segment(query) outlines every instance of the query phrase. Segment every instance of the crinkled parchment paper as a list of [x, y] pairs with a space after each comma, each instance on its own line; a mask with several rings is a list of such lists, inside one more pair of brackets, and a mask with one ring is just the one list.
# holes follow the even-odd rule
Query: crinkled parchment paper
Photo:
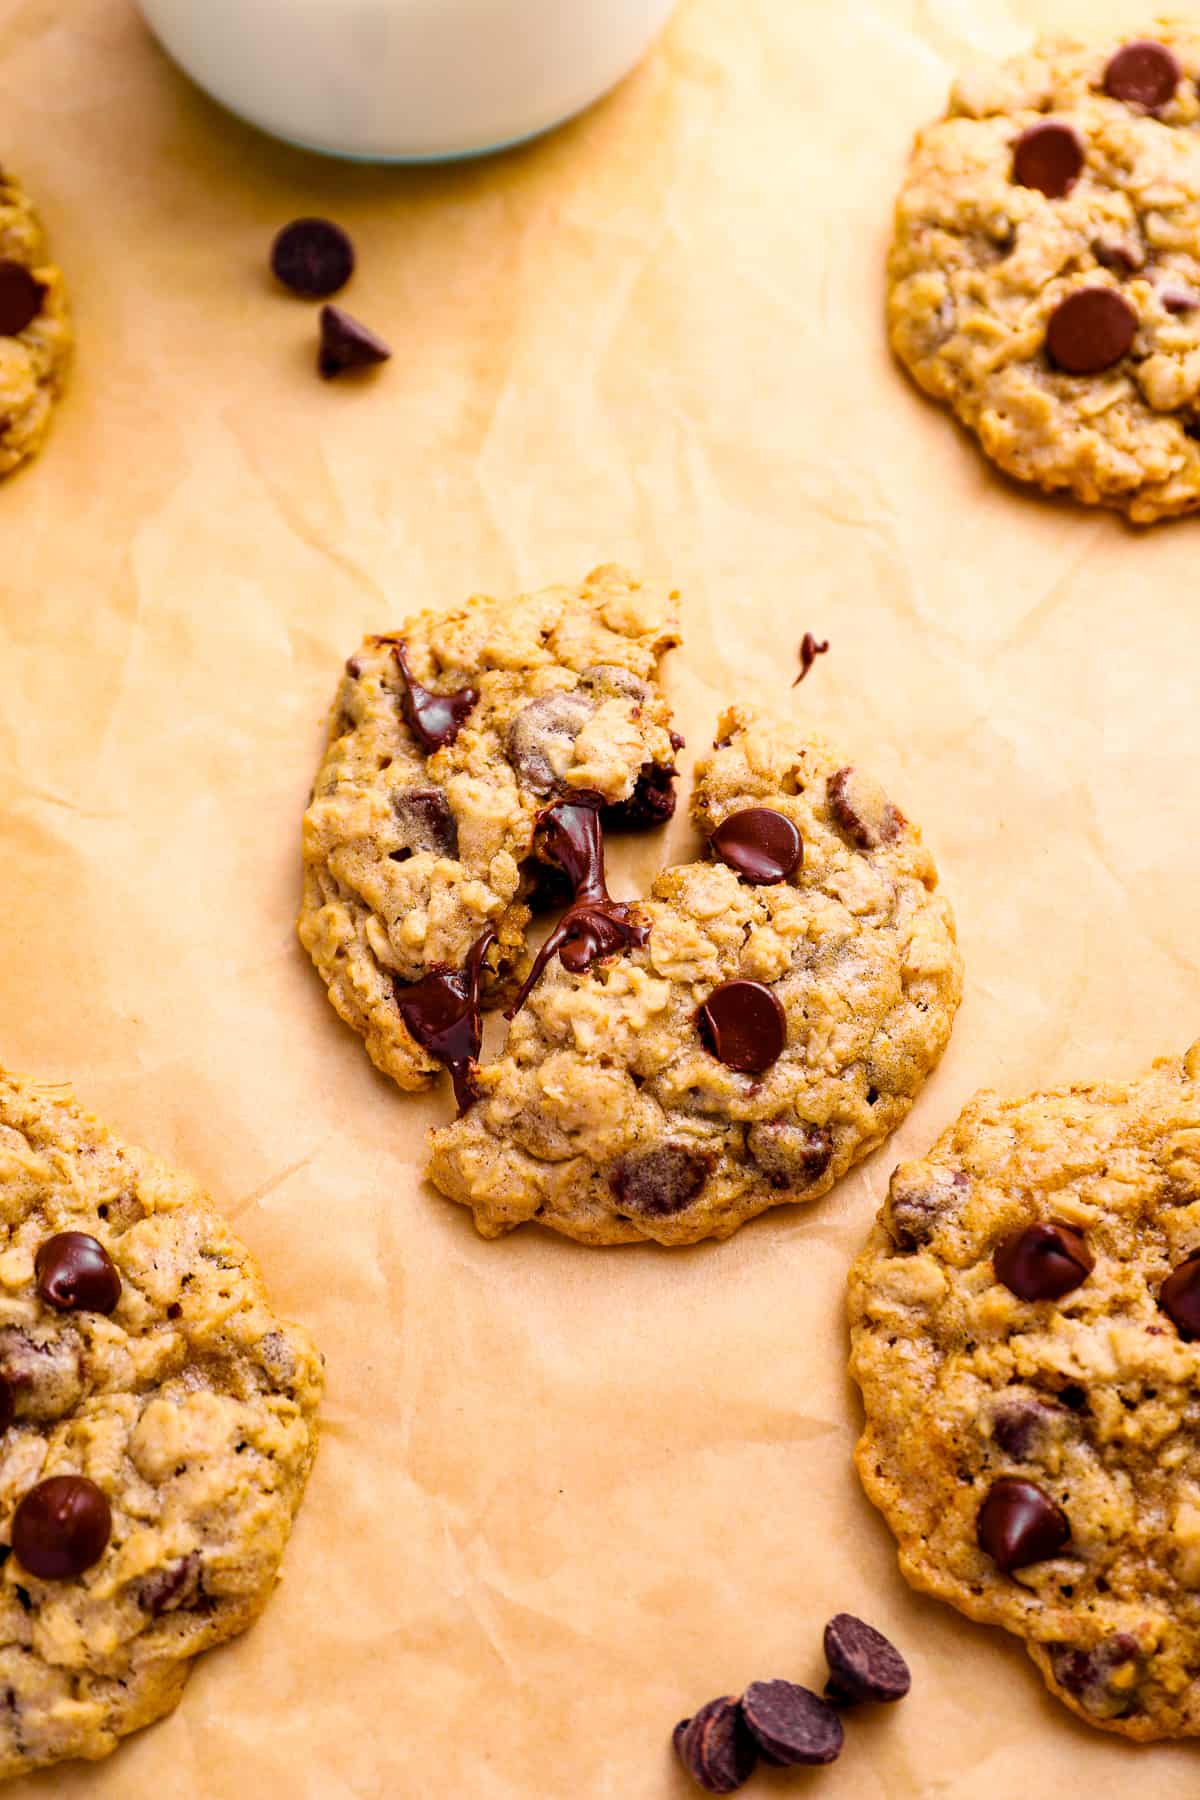
[[[1143, 531], [1009, 489], [889, 362], [880, 324], [889, 211], [913, 129], [937, 111], [961, 62], [1020, 48], [1037, 28], [1146, 22], [1146, 12], [1097, 0], [686, 0], [658, 52], [610, 101], [548, 142], [492, 162], [419, 174], [341, 167], [275, 146], [221, 114], [171, 69], [123, 0], [8, 0], [0, 13], [0, 152], [38, 196], [74, 292], [81, 349], [75, 382], [43, 458], [0, 490], [2, 1060], [76, 1087], [123, 1132], [199, 1172], [262, 1260], [276, 1298], [316, 1332], [330, 1363], [324, 1447], [273, 1606], [246, 1639], [202, 1661], [178, 1712], [107, 1762], [14, 1785], [13, 1795], [98, 1800], [683, 1800], [667, 1741], [678, 1716], [759, 1676], [818, 1681], [821, 1624], [846, 1607], [892, 1631], [915, 1666], [910, 1700], [853, 1718], [842, 1762], [817, 1776], [761, 1774], [752, 1792], [993, 1800], [1086, 1793], [1184, 1800], [1200, 1780], [1200, 1746], [1131, 1748], [1075, 1722], [1049, 1699], [1019, 1647], [909, 1593], [849, 1465], [859, 1411], [844, 1372], [843, 1278], [899, 1154], [923, 1148], [975, 1090], [1125, 1073], [1200, 1034], [1197, 950], [1200, 606], [1194, 521]], [[683, 730], [698, 748], [727, 698], [768, 699], [846, 740], [926, 828], [958, 912], [969, 986], [952, 1048], [900, 1137], [821, 1204], [776, 1212], [720, 1247], [588, 1251], [528, 1231], [491, 1245], [421, 1181], [424, 1131], [451, 1103], [402, 1097], [334, 1016], [293, 937], [300, 817], [340, 659], [413, 607], [575, 577], [610, 558], [681, 585], [688, 641], [670, 676]], [[265, 250], [282, 221], [315, 210], [343, 220], [361, 252], [348, 304], [395, 345], [378, 379], [324, 386], [311, 373], [315, 310], [271, 290]], [[613, 852], [624, 894], [693, 847], [682, 816], [668, 835]], [[810, 627], [834, 647], [793, 693], [794, 646]]]

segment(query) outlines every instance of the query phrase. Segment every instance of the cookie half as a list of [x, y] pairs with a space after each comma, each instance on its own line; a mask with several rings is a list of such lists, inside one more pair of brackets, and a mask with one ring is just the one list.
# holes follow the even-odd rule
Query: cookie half
[[1009, 474], [1049, 491], [1068, 490], [1085, 503], [1117, 507], [1141, 523], [1192, 511], [1200, 499], [1200, 31], [1178, 24], [1154, 27], [1144, 39], [1108, 39], [1089, 45], [1055, 38], [1003, 66], [962, 79], [952, 91], [947, 118], [919, 134], [899, 203], [889, 266], [888, 326], [893, 350], [925, 390], [950, 405], [990, 458]]
[[554, 797], [585, 791], [599, 797], [612, 828], [660, 824], [673, 813], [676, 740], [656, 674], [662, 653], [679, 641], [675, 594], [639, 583], [622, 570], [604, 566], [577, 588], [556, 587], [505, 602], [479, 596], [447, 614], [422, 613], [392, 635], [368, 639], [348, 663], [331, 715], [327, 747], [303, 825], [304, 887], [298, 930], [341, 1017], [364, 1037], [372, 1061], [406, 1090], [433, 1084], [442, 1065], [411, 1033], [400, 1000], [433, 971], [462, 971], [478, 944], [483, 1005], [492, 1007], [510, 997], [529, 966], [524, 937], [539, 878], [531, 853], [537, 815]]
[[120, 1739], [175, 1707], [196, 1654], [245, 1630], [268, 1600], [315, 1451], [321, 1362], [307, 1334], [273, 1312], [252, 1259], [192, 1182], [120, 1140], [76, 1104], [70, 1092], [0, 1074], [0, 1423], [0, 1779], [67, 1758], [105, 1756]]
[[1200, 1051], [1198, 1044], [1182, 1059], [1163, 1060], [1137, 1081], [1065, 1088], [1013, 1101], [982, 1093], [923, 1160], [898, 1167], [879, 1221], [851, 1276], [852, 1372], [863, 1392], [866, 1422], [856, 1459], [864, 1486], [898, 1538], [902, 1571], [914, 1585], [1022, 1638], [1054, 1694], [1088, 1722], [1139, 1740], [1200, 1733]]
[[62, 274], [49, 260], [43, 229], [34, 207], [13, 176], [0, 169], [0, 477], [37, 453], [49, 429], [53, 408], [62, 390], [73, 342]]
[[582, 975], [552, 958], [515, 1019], [503, 1057], [476, 1075], [480, 1098], [457, 1122], [432, 1134], [431, 1178], [447, 1197], [471, 1207], [480, 1233], [494, 1237], [532, 1219], [587, 1244], [604, 1245], [651, 1239], [671, 1245], [724, 1237], [772, 1205], [817, 1197], [896, 1129], [946, 1046], [962, 988], [952, 916], [920, 834], [867, 774], [824, 743], [746, 708], [732, 708], [719, 721], [717, 746], [699, 767], [691, 811], [709, 846], [708, 858], [660, 873], [647, 900], [633, 904], [645, 940], [603, 957]]

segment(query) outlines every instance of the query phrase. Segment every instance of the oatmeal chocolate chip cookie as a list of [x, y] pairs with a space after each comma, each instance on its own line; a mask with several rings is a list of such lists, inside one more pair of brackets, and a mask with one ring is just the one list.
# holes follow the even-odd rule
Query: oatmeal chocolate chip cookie
[[901, 1569], [914, 1585], [1022, 1637], [1053, 1692], [1088, 1722], [1139, 1740], [1200, 1733], [1200, 1137], [1200, 1051], [1198, 1044], [1181, 1060], [1162, 1060], [1137, 1081], [1054, 1091], [1010, 1102], [984, 1092], [923, 1160], [898, 1167], [879, 1221], [850, 1281], [853, 1373], [863, 1391], [866, 1423], [856, 1458], [864, 1485], [899, 1540]]
[[[364, 1037], [373, 1062], [405, 1089], [420, 1090], [435, 1081], [448, 1020], [461, 1022], [472, 982], [487, 1007], [509, 999], [528, 967], [524, 935], [538, 887], [532, 848], [538, 814], [557, 796], [588, 793], [616, 828], [660, 823], [672, 813], [675, 739], [666, 702], [654, 680], [660, 658], [678, 639], [674, 594], [644, 586], [616, 567], [598, 568], [579, 589], [555, 588], [503, 602], [479, 596], [446, 615], [421, 614], [395, 635], [370, 638], [349, 661], [332, 713], [327, 747], [304, 823], [304, 886], [299, 932], [341, 1017]], [[468, 1097], [471, 1031], [465, 1033], [459, 1057], [459, 1101]]]
[[53, 405], [61, 392], [71, 351], [72, 337], [62, 274], [49, 262], [42, 226], [33, 205], [13, 177], [0, 168], [0, 477], [37, 453], [49, 429]]
[[987, 455], [1013, 477], [1126, 511], [1138, 523], [1185, 513], [1200, 503], [1200, 31], [1182, 23], [1155, 29], [1151, 38], [1092, 44], [1053, 40], [990, 72], [962, 79], [952, 92], [948, 116], [919, 135], [898, 207], [889, 267], [888, 327], [894, 351], [924, 389], [949, 405], [979, 439]]
[[720, 719], [717, 745], [700, 766], [691, 811], [709, 846], [709, 859], [661, 872], [648, 900], [626, 905], [614, 924], [604, 892], [554, 839], [549, 849], [582, 894], [551, 939], [500, 1060], [476, 1074], [480, 1097], [461, 1119], [432, 1135], [431, 1178], [448, 1197], [472, 1208], [479, 1232], [494, 1237], [532, 1218], [585, 1243], [601, 1245], [652, 1239], [670, 1245], [723, 1236], [775, 1204], [818, 1197], [898, 1126], [947, 1043], [962, 984], [952, 918], [921, 836], [868, 775], [798, 729], [734, 707]]
[[243, 1631], [267, 1603], [314, 1454], [322, 1368], [309, 1336], [273, 1313], [249, 1255], [192, 1182], [116, 1138], [62, 1089], [0, 1074], [0, 1692], [0, 1779], [69, 1757], [100, 1758], [125, 1735], [168, 1712], [179, 1701], [194, 1655]]

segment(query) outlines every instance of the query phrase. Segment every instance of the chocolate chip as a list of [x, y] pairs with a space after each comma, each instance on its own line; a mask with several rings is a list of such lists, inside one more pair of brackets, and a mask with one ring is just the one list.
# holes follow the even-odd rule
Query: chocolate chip
[[395, 788], [390, 793], [391, 806], [401, 832], [404, 849], [414, 853], [429, 853], [439, 856], [457, 858], [459, 846], [457, 824], [445, 794], [437, 788]]
[[681, 1746], [683, 1737], [691, 1723], [690, 1717], [679, 1721], [673, 1729], [672, 1738], [672, 1746], [677, 1756], [681, 1756]]
[[472, 946], [462, 970], [435, 970], [417, 983], [405, 984], [395, 980], [395, 998], [401, 1018], [412, 1039], [448, 1068], [461, 1114], [467, 1110], [476, 1098], [474, 1075], [482, 1037], [480, 994], [487, 953], [496, 938], [495, 928], [489, 925]]
[[528, 704], [511, 720], [506, 739], [508, 756], [519, 778], [536, 794], [549, 794], [559, 786], [561, 775], [569, 765], [573, 743], [595, 711], [594, 701], [577, 691], [546, 694]]
[[826, 1173], [833, 1158], [834, 1146], [831, 1132], [825, 1127], [807, 1123], [776, 1120], [755, 1123], [748, 1128], [746, 1148], [773, 1188], [803, 1191]]
[[751, 1683], [742, 1698], [742, 1710], [746, 1722], [758, 1743], [777, 1765], [787, 1766], [827, 1764], [836, 1759], [843, 1745], [843, 1729], [840, 1719], [830, 1704], [806, 1688], [781, 1680]]
[[32, 1328], [6, 1327], [0, 1330], [0, 1377], [9, 1393], [15, 1415], [45, 1423], [63, 1418], [79, 1403], [83, 1389], [80, 1342], [76, 1334], [56, 1326], [44, 1336]]
[[610, 1178], [612, 1187], [622, 1206], [631, 1212], [654, 1217], [668, 1216], [678, 1213], [695, 1200], [704, 1188], [710, 1170], [710, 1160], [704, 1153], [678, 1145], [668, 1144], [643, 1154], [629, 1154], [616, 1164]]
[[678, 773], [674, 766], [647, 762], [641, 767], [633, 792], [627, 799], [605, 806], [601, 815], [604, 825], [613, 831], [638, 831], [660, 828], [673, 817], [676, 807], [675, 781]]
[[741, 1787], [753, 1772], [757, 1759], [756, 1745], [747, 1728], [737, 1701], [730, 1697], [722, 1697], [703, 1706], [681, 1732], [677, 1726], [674, 1740], [677, 1754], [684, 1768], [704, 1791], [715, 1794], [729, 1794]]
[[787, 1042], [787, 1020], [783, 1007], [771, 989], [758, 982], [738, 979], [720, 985], [698, 1009], [697, 1024], [707, 1051], [728, 1067], [740, 1073], [762, 1074], [777, 1061]]
[[1039, 1222], [1010, 1235], [994, 1250], [993, 1265], [997, 1278], [1017, 1297], [1027, 1301], [1057, 1300], [1082, 1285], [1094, 1267], [1095, 1259], [1082, 1233], [1071, 1226], [1056, 1222]]
[[801, 867], [805, 847], [799, 830], [788, 817], [772, 809], [754, 806], [729, 815], [713, 832], [709, 842], [715, 854], [750, 885], [773, 885], [786, 880]]
[[1200, 296], [1188, 290], [1174, 289], [1162, 289], [1159, 294], [1160, 302], [1168, 313], [1175, 315], [1187, 314], [1200, 306]]
[[1095, 374], [1112, 367], [1124, 357], [1132, 345], [1138, 322], [1134, 308], [1111, 287], [1083, 287], [1064, 298], [1051, 313], [1047, 328], [1046, 345], [1049, 358], [1060, 370], [1073, 375]]
[[827, 781], [828, 803], [835, 823], [855, 847], [862, 850], [874, 849], [898, 836], [905, 822], [898, 810], [888, 802], [882, 791], [874, 781], [848, 766], [837, 771]]
[[453, 744], [479, 698], [478, 690], [470, 686], [447, 693], [438, 693], [428, 688], [412, 675], [407, 655], [407, 647], [402, 641], [393, 644], [392, 653], [402, 679], [401, 708], [405, 721], [427, 756]]
[[347, 232], [331, 221], [319, 218], [300, 218], [283, 227], [274, 239], [269, 263], [277, 279], [294, 293], [306, 298], [325, 298], [340, 290], [349, 280], [355, 265], [353, 246]]
[[969, 1188], [969, 1180], [964, 1172], [935, 1169], [924, 1163], [901, 1164], [892, 1176], [884, 1217], [897, 1250], [911, 1252], [924, 1246], [931, 1240], [940, 1224], [954, 1216], [965, 1199]]
[[202, 1565], [199, 1553], [194, 1551], [172, 1561], [142, 1578], [136, 1589], [137, 1604], [141, 1610], [155, 1617], [161, 1616], [165, 1613], [190, 1607], [199, 1595]]
[[812, 632], [806, 632], [799, 647], [798, 654], [800, 662], [800, 670], [792, 684], [793, 688], [803, 682], [810, 672], [817, 657], [828, 653], [830, 646], [829, 640], [818, 641]]
[[1025, 1461], [1049, 1416], [1047, 1408], [1041, 1403], [1031, 1400], [1017, 1400], [1003, 1406], [996, 1411], [992, 1420], [992, 1438], [1005, 1457], [1018, 1462]]
[[102, 1490], [88, 1478], [64, 1474], [41, 1481], [24, 1495], [17, 1507], [12, 1520], [12, 1547], [23, 1568], [43, 1579], [64, 1579], [76, 1577], [99, 1560], [109, 1542], [112, 1522], [110, 1505]]
[[107, 1251], [93, 1236], [79, 1232], [65, 1232], [54, 1235], [40, 1246], [35, 1256], [35, 1271], [38, 1290], [43, 1300], [60, 1311], [89, 1311], [109, 1314], [115, 1309], [121, 1294], [120, 1277]]
[[1110, 97], [1148, 111], [1153, 111], [1167, 104], [1175, 94], [1182, 72], [1176, 57], [1167, 47], [1155, 41], [1139, 40], [1125, 45], [1114, 54], [1105, 69], [1104, 88]]
[[1200, 1337], [1200, 1252], [1196, 1252], [1179, 1264], [1164, 1282], [1159, 1294], [1159, 1305], [1175, 1326], [1181, 1338], [1188, 1342]]
[[1056, 1556], [1070, 1542], [1070, 1527], [1065, 1514], [1037, 1484], [1015, 1477], [1003, 1477], [993, 1483], [980, 1509], [977, 1524], [977, 1538], [980, 1548], [990, 1556], [1002, 1573], [1010, 1573], [1018, 1569]]
[[0, 337], [14, 337], [26, 329], [40, 313], [46, 289], [23, 264], [10, 259], [0, 259]]
[[1121, 275], [1127, 276], [1135, 273], [1145, 266], [1146, 259], [1144, 253], [1125, 244], [1096, 239], [1091, 244], [1092, 253], [1100, 265]]
[[903, 1656], [882, 1633], [853, 1615], [839, 1613], [826, 1625], [824, 1636], [824, 1651], [831, 1672], [825, 1695], [833, 1702], [843, 1705], [872, 1701], [891, 1703], [905, 1696], [911, 1687], [911, 1674]]
[[375, 366], [389, 359], [392, 354], [390, 347], [364, 324], [342, 309], [327, 303], [321, 309], [319, 320], [320, 331], [317, 364], [319, 374], [326, 379], [331, 379], [344, 372]]
[[0, 1433], [7, 1431], [13, 1420], [15, 1407], [15, 1397], [12, 1385], [5, 1376], [0, 1375]]
[[630, 699], [641, 705], [650, 699], [651, 691], [646, 682], [621, 665], [607, 664], [596, 664], [585, 668], [579, 676], [578, 687], [600, 700], [615, 698]]
[[1013, 180], [1019, 185], [1040, 191], [1049, 198], [1063, 198], [1076, 183], [1084, 167], [1085, 149], [1077, 131], [1061, 121], [1048, 120], [1033, 125], [1021, 134], [1014, 147]]
[[1052, 1674], [1061, 1687], [1079, 1701], [1086, 1711], [1101, 1717], [1115, 1717], [1128, 1710], [1136, 1698], [1133, 1686], [1126, 1679], [1114, 1685], [1113, 1676], [1139, 1659], [1137, 1640], [1129, 1633], [1119, 1633], [1088, 1650], [1064, 1644], [1048, 1646]]

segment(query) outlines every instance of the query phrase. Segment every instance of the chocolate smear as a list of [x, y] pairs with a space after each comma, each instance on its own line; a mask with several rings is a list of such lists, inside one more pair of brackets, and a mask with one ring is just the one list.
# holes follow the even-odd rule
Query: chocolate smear
[[406, 722], [427, 756], [453, 744], [468, 716], [478, 702], [479, 692], [471, 686], [446, 694], [440, 694], [426, 687], [411, 674], [407, 658], [407, 647], [402, 640], [392, 646], [392, 653], [400, 671], [404, 685], [401, 707]]
[[804, 680], [810, 672], [817, 657], [827, 653], [830, 648], [829, 640], [818, 641], [812, 632], [806, 632], [799, 647], [800, 671], [792, 684], [793, 688]]
[[404, 1025], [417, 1043], [448, 1068], [461, 1116], [477, 1098], [474, 1077], [482, 1036], [480, 989], [487, 954], [496, 937], [495, 927], [489, 925], [472, 947], [462, 969], [436, 969], [417, 983], [395, 982], [396, 1000]]

